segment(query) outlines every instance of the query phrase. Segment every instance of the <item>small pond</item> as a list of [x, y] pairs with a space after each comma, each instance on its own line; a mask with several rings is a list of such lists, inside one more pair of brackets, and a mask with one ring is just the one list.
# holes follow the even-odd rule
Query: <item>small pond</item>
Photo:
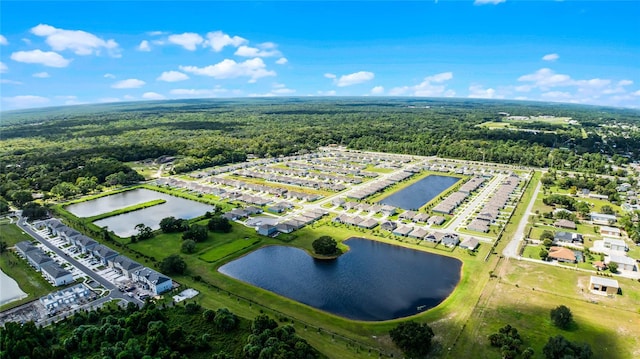
[[417, 210], [437, 196], [442, 192], [456, 183], [460, 180], [460, 178], [448, 176], [429, 175], [417, 182], [383, 199], [379, 203], [389, 205], [407, 210]]
[[100, 227], [106, 227], [120, 237], [127, 237], [137, 233], [135, 225], [142, 223], [155, 230], [159, 228], [159, 222], [164, 218], [172, 216], [176, 218], [189, 219], [202, 215], [213, 210], [213, 206], [147, 189], [139, 188], [133, 190], [99, 198], [94, 200], [70, 205], [64, 208], [79, 217], [87, 217], [110, 212], [122, 208], [159, 199], [165, 199], [165, 203], [135, 211], [99, 220], [93, 223]]
[[459, 282], [462, 262], [456, 259], [360, 238], [351, 238], [345, 242], [351, 250], [333, 261], [316, 260], [301, 249], [283, 246], [271, 246], [262, 248], [220, 267], [219, 271], [224, 274], [324, 311], [354, 320], [379, 321], [409, 316], [436, 306], [449, 296]]
[[17, 282], [6, 274], [0, 270], [0, 305], [4, 305], [13, 301], [22, 299], [28, 296], [27, 294], [21, 290]]

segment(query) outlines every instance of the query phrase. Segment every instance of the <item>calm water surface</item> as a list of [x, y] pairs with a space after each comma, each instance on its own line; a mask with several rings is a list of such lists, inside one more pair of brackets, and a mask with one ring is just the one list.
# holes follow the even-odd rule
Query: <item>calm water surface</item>
[[409, 316], [436, 306], [452, 292], [460, 279], [461, 262], [456, 259], [409, 249], [360, 238], [351, 238], [345, 242], [351, 250], [334, 261], [322, 261], [314, 259], [301, 249], [283, 246], [264, 247], [219, 268], [221, 273], [311, 306], [350, 319], [369, 321], [380, 321]]
[[383, 199], [378, 203], [390, 205], [407, 210], [416, 210], [418, 209], [437, 196], [443, 191], [450, 187], [460, 180], [460, 178], [447, 176], [429, 175], [421, 180]]
[[81, 217], [88, 217], [147, 202], [158, 199], [165, 199], [165, 203], [139, 210], [99, 220], [94, 222], [99, 227], [107, 227], [120, 237], [127, 237], [137, 233], [135, 225], [142, 223], [155, 230], [159, 228], [159, 222], [164, 218], [171, 216], [176, 218], [189, 219], [196, 217], [213, 210], [213, 206], [190, 200], [146, 189], [139, 188], [134, 190], [128, 191], [86, 202], [70, 205], [65, 208], [75, 215]]
[[0, 270], [0, 305], [3, 305], [7, 303], [27, 297], [27, 294], [21, 290], [16, 281]]

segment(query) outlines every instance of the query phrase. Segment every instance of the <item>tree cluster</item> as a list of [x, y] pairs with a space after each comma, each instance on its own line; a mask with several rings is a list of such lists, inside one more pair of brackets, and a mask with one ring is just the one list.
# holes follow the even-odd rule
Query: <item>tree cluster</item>
[[396, 346], [402, 350], [405, 355], [410, 358], [421, 358], [427, 355], [432, 346], [432, 340], [434, 336], [433, 330], [425, 323], [420, 324], [414, 321], [409, 321], [401, 323], [389, 332], [392, 340]]
[[329, 236], [322, 236], [312, 242], [312, 246], [315, 252], [320, 255], [328, 255], [326, 256], [334, 255], [338, 253], [338, 249], [336, 240]]
[[543, 349], [543, 353], [546, 359], [589, 359], [593, 357], [593, 353], [590, 346], [585, 343], [575, 343], [569, 341], [561, 335], [558, 335], [554, 337], [550, 337]]
[[564, 305], [560, 305], [550, 311], [550, 317], [554, 325], [559, 328], [564, 329], [569, 328], [573, 321], [573, 316], [570, 309]]
[[279, 326], [275, 321], [264, 314], [260, 314], [252, 321], [251, 332], [243, 349], [244, 358], [251, 359], [272, 359], [281, 358], [304, 359], [314, 359], [319, 357], [319, 353], [303, 339], [296, 335], [294, 327], [290, 325]]
[[490, 335], [489, 340], [492, 346], [500, 348], [502, 357], [504, 359], [516, 359], [520, 354], [523, 359], [528, 359], [532, 357], [534, 353], [533, 349], [529, 347], [523, 350], [521, 349], [523, 342], [516, 328], [515, 328], [508, 324], [507, 325], [499, 329], [499, 331]]

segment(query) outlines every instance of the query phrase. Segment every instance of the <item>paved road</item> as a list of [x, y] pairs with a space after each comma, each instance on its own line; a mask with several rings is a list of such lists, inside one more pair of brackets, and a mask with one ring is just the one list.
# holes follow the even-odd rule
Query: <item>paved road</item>
[[125, 295], [115, 288], [116, 286], [104, 278], [82, 264], [45, 239], [32, 229], [30, 225], [28, 225], [24, 219], [20, 218], [18, 221], [18, 226], [28, 234], [37, 240], [59, 256], [83, 272], [88, 276], [101, 285], [109, 291], [108, 298], [113, 299], [122, 299], [136, 304], [140, 306], [144, 303], [137, 299]]
[[503, 251], [503, 255], [506, 257], [519, 257], [518, 253], [518, 249], [521, 241], [524, 240], [524, 232], [529, 219], [529, 216], [533, 214], [532, 211], [533, 206], [541, 188], [541, 181], [538, 181], [536, 188], [530, 201], [528, 204], [524, 214], [512, 239], [507, 245]]
[[475, 211], [477, 207], [494, 193], [496, 189], [503, 181], [506, 175], [502, 174], [498, 174], [493, 177], [471, 201], [463, 205], [463, 208], [458, 209], [454, 219], [446, 226], [445, 231], [450, 232], [456, 232], [457, 230], [471, 214]]

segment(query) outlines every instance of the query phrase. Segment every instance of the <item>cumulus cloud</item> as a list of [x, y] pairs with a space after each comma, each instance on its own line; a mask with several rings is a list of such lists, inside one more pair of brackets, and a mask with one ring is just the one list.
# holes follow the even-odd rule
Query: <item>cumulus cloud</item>
[[162, 31], [150, 31], [146, 33], [150, 36], [158, 36], [166, 34], [166, 32]]
[[633, 82], [632, 80], [622, 79], [624, 80], [620, 80], [617, 85], [620, 86], [628, 86], [633, 84]]
[[169, 92], [173, 95], [184, 96], [190, 96], [211, 97], [216, 97], [220, 95], [228, 92], [228, 90], [220, 87], [218, 87], [211, 89], [174, 89]]
[[25, 51], [20, 51], [12, 53], [11, 58], [14, 61], [26, 63], [39, 64], [50, 67], [57, 67], [59, 68], [68, 66], [71, 60], [65, 58], [59, 54], [55, 52], [49, 51], [45, 52], [38, 49], [37, 50]]
[[39, 73], [35, 73], [31, 76], [38, 78], [48, 78], [51, 76], [46, 72], [37, 72]]
[[143, 40], [138, 46], [137, 49], [140, 51], [147, 52], [151, 51], [151, 48], [148, 41], [147, 40]]
[[569, 75], [561, 74], [557, 74], [552, 70], [548, 68], [542, 68], [534, 73], [521, 76], [518, 79], [518, 81], [525, 82], [530, 82], [531, 85], [545, 89], [558, 86], [568, 86], [574, 84], [574, 82]]
[[276, 49], [276, 45], [272, 43], [268, 42], [266, 43], [260, 44], [258, 48], [254, 47], [250, 47], [245, 45], [239, 46], [234, 54], [237, 56], [246, 57], [271, 57], [282, 56], [281, 52]]
[[159, 100], [164, 99], [166, 98], [162, 95], [155, 92], [145, 92], [142, 96], [143, 99], [155, 100]]
[[558, 59], [559, 57], [560, 56], [556, 53], [549, 53], [551, 54], [547, 54], [542, 57], [542, 60], [547, 61], [554, 61]]
[[342, 75], [339, 79], [335, 80], [335, 84], [339, 87], [343, 87], [350, 86], [366, 82], [372, 80], [375, 76], [373, 72], [364, 71], [360, 71], [355, 73], [344, 75]]
[[325, 73], [324, 76], [325, 78], [334, 79], [337, 77], [335, 74], [329, 73]]
[[7, 45], [9, 44], [8, 41], [5, 36], [1, 35], [0, 36], [0, 45]]
[[19, 81], [12, 80], [6, 79], [0, 79], [0, 83], [3, 84], [20, 85], [24, 84], [23, 83]]
[[278, 59], [275, 63], [281, 65], [287, 64], [288, 63], [288, 59], [284, 57], [282, 57]]
[[382, 86], [376, 86], [372, 88], [370, 92], [371, 92], [372, 95], [382, 95], [384, 92], [384, 87]]
[[18, 95], [20, 96], [7, 97], [3, 97], [2, 101], [8, 104], [9, 107], [14, 108], [25, 108], [42, 106], [47, 104], [51, 101], [48, 98], [40, 96], [32, 95]]
[[9, 70], [8, 69], [7, 65], [2, 62], [0, 62], [0, 73], [5, 73]]
[[199, 34], [195, 33], [191, 33], [187, 32], [188, 33], [170, 35], [167, 40], [171, 43], [181, 46], [190, 51], [195, 51], [198, 45], [203, 44], [204, 40]]
[[226, 34], [221, 31], [216, 31], [214, 32], [210, 32], [206, 35], [207, 39], [206, 44], [210, 47], [216, 52], [220, 52], [224, 47], [229, 46], [238, 47], [249, 42], [245, 39], [238, 36], [234, 36], [232, 37]]
[[475, 0], [474, 3], [476, 5], [483, 5], [490, 4], [495, 5], [506, 2], [506, 0]]
[[114, 79], [116, 76], [110, 73], [105, 73], [104, 76], [104, 78], [107, 78]]
[[119, 46], [116, 41], [112, 39], [106, 40], [100, 38], [93, 34], [79, 30], [69, 30], [59, 29], [49, 25], [43, 24], [39, 24], [31, 29], [32, 34], [46, 38], [46, 42], [53, 50], [58, 51], [70, 50], [79, 55], [85, 55], [100, 54], [102, 49], [106, 50], [110, 56], [117, 57], [121, 56]]
[[185, 80], [189, 79], [189, 76], [181, 72], [177, 71], [164, 71], [156, 80], [160, 81], [171, 82], [176, 82]]
[[183, 71], [199, 75], [212, 77], [218, 79], [226, 79], [242, 77], [248, 77], [250, 78], [249, 82], [252, 83], [263, 77], [272, 76], [276, 75], [275, 71], [267, 70], [264, 61], [260, 58], [254, 58], [239, 63], [230, 59], [226, 59], [216, 64], [204, 67], [188, 66], [180, 66], [179, 68]]
[[489, 99], [498, 98], [504, 98], [504, 96], [498, 95], [497, 96], [496, 90], [492, 88], [488, 88], [486, 89], [482, 86], [478, 84], [472, 84], [469, 88], [469, 93], [468, 97], [471, 98], [485, 98]]
[[418, 85], [397, 87], [393, 88], [389, 91], [389, 95], [396, 96], [401, 96], [406, 95], [413, 96], [436, 97], [451, 97], [455, 96], [455, 91], [446, 88], [445, 82], [453, 78], [453, 72], [444, 72], [425, 77], [423, 81]]
[[119, 81], [113, 84], [111, 87], [115, 89], [124, 89], [139, 88], [147, 84], [143, 81], [138, 79], [127, 79], [125, 80]]

